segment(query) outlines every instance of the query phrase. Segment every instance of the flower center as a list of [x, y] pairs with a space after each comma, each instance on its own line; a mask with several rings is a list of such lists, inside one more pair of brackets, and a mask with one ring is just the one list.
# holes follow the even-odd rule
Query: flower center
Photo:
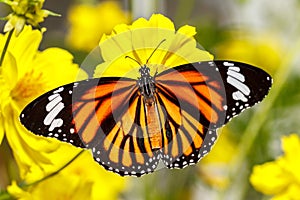
[[16, 85], [11, 91], [11, 95], [12, 99], [18, 101], [31, 100], [39, 95], [44, 92], [45, 84], [45, 83], [42, 79], [42, 73], [33, 73], [33, 71], [29, 71], [31, 72], [28, 72], [18, 81]]

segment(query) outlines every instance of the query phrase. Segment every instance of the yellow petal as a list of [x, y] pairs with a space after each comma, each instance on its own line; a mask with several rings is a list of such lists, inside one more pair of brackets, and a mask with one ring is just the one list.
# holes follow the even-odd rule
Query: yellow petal
[[180, 27], [177, 32], [178, 33], [191, 37], [195, 36], [197, 32], [196, 33], [196, 28], [188, 25], [183, 25], [185, 26]]
[[[82, 70], [78, 70], [78, 65], [73, 62], [73, 55], [67, 51], [59, 48], [49, 48], [39, 53], [38, 52], [33, 63], [36, 72], [42, 72], [44, 81], [47, 82], [48, 87], [45, 89], [49, 90], [68, 83], [88, 78], [87, 74]], [[53, 74], [53, 76], [49, 76], [49, 74]]]
[[150, 18], [149, 20], [143, 19], [145, 18], [140, 18], [135, 21], [132, 25], [132, 29], [139, 28], [145, 28], [150, 27], [148, 28], [158, 27], [164, 29], [175, 30], [174, 23], [168, 18], [160, 14], [153, 14]]
[[[14, 114], [10, 121], [6, 117], [6, 136], [9, 144], [13, 151], [17, 163], [20, 171], [20, 175], [22, 179], [28, 183], [34, 182], [42, 178], [46, 175], [57, 170], [66, 163], [74, 157], [81, 149], [75, 147], [70, 144], [63, 143], [53, 138], [48, 138], [40, 136], [35, 135], [27, 130], [23, 125], [21, 125], [18, 119], [20, 112], [16, 106], [12, 111]], [[68, 154], [64, 153], [68, 151]]]
[[29, 26], [25, 26], [24, 29], [21, 34], [17, 37], [13, 36], [11, 40], [9, 45], [8, 50], [15, 58], [17, 63], [19, 77], [22, 77], [25, 73], [27, 71], [35, 67], [30, 64], [35, 56], [37, 50], [42, 39], [42, 34], [41, 32], [37, 30], [31, 30], [33, 29]]
[[[92, 198], [96, 199], [117, 199], [119, 193], [124, 189], [125, 185], [125, 178], [113, 173], [107, 171], [97, 163], [94, 160], [90, 152], [86, 151], [71, 164], [66, 170], [62, 171], [62, 174], [67, 176], [71, 174], [76, 174], [84, 182], [93, 182]], [[83, 162], [86, 165], [82, 165]]]
[[254, 166], [252, 173], [250, 177], [250, 181], [253, 186], [256, 190], [268, 195], [275, 195], [281, 192], [286, 189], [286, 188], [292, 180], [291, 179], [288, 174], [285, 173], [279, 165], [275, 162], [270, 162], [263, 164]]
[[57, 175], [42, 182], [35, 187], [34, 187], [32, 191], [32, 195], [36, 197], [38, 199], [48, 200], [59, 199], [69, 199], [76, 200], [87, 199], [91, 199], [91, 194], [93, 182], [87, 182], [83, 180], [80, 179], [82, 178], [73, 174], [70, 174], [67, 176], [59, 174]]
[[113, 39], [103, 40], [102, 41], [99, 45], [100, 46], [101, 54], [102, 58], [106, 61], [113, 61], [117, 59], [122, 55], [132, 50], [132, 44], [131, 42], [132, 36], [130, 31], [125, 31], [127, 32], [123, 32], [115, 36], [113, 36]]
[[300, 139], [298, 135], [296, 134], [292, 134], [288, 136], [283, 136], [282, 139], [282, 148], [285, 154], [288, 155], [300, 155]]
[[[226, 165], [231, 162], [232, 159], [237, 147], [237, 144], [234, 142], [233, 137], [229, 129], [225, 126], [220, 130], [218, 130], [218, 133], [219, 137], [217, 141], [217, 145], [214, 146], [209, 154], [202, 159], [201, 162], [203, 165], [208, 164], [214, 163], [217, 165], [221, 163], [225, 163], [223, 164]], [[226, 153], [224, 153], [224, 149], [226, 149]]]
[[274, 200], [295, 200], [299, 199], [300, 192], [300, 188], [299, 184], [295, 182], [295, 183], [290, 184], [286, 189], [286, 190], [283, 191], [277, 194], [271, 199]]
[[213, 56], [209, 53], [203, 50], [197, 48], [197, 43], [193, 37], [196, 33], [195, 28], [190, 26], [183, 26], [176, 32], [172, 21], [160, 14], [153, 14], [149, 20], [142, 18], [137, 19], [131, 26], [123, 24], [115, 27], [112, 34], [103, 36], [99, 45], [102, 57], [105, 62], [98, 65], [94, 74], [95, 77], [106, 76], [124, 76], [136, 79], [139, 75], [138, 68], [142, 65], [146, 64], [151, 67], [150, 73], [160, 72], [159, 70], [184, 64], [202, 61], [212, 60]]
[[53, 151], [58, 148], [58, 144], [52, 143], [52, 146], [49, 142], [45, 141], [44, 146], [42, 146], [41, 139], [26, 130], [20, 123], [18, 119], [19, 113], [10, 106], [11, 114], [5, 117], [5, 127], [6, 137], [10, 146], [12, 150], [20, 171], [21, 178], [24, 178], [26, 174], [34, 169], [34, 165], [36, 167], [35, 171], [39, 170], [39, 164], [51, 164], [51, 160], [44, 156], [43, 152]]
[[8, 82], [9, 83], [5, 85], [9, 86], [11, 88], [13, 88], [15, 86], [17, 77], [18, 77], [18, 72], [16, 60], [14, 56], [9, 52], [6, 52], [5, 58], [4, 59], [3, 64], [1, 67], [1, 75], [6, 82]]
[[[96, 163], [93, 158], [91, 152], [85, 151], [75, 160], [57, 175], [46, 180], [40, 183], [31, 189], [32, 195], [39, 199], [58, 199], [63, 197], [63, 199], [107, 199], [117, 199], [120, 192], [124, 189], [125, 184], [125, 179], [117, 175], [107, 171]], [[68, 189], [64, 188], [68, 184]], [[64, 150], [67, 152], [67, 149]]]
[[282, 137], [282, 148], [284, 152], [284, 157], [283, 155], [280, 163], [281, 167], [294, 176], [296, 182], [296, 179], [300, 184], [300, 173], [298, 173], [298, 169], [300, 168], [300, 160], [294, 158], [300, 156], [300, 137], [296, 134], [290, 134], [292, 135]]

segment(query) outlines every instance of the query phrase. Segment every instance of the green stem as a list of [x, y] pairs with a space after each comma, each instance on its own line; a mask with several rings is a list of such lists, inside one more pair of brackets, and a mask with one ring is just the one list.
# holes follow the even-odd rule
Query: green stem
[[12, 30], [8, 33], [8, 36], [2, 52], [0, 60], [0, 67], [2, 66], [4, 59], [6, 53], [11, 39], [12, 35], [14, 31], [14, 29]]
[[85, 150], [82, 149], [79, 153], [74, 156], [73, 158], [60, 168], [56, 171], [44, 177], [43, 178], [32, 183], [26, 184], [22, 185], [24, 184], [20, 184], [20, 187], [27, 187], [38, 184], [39, 183], [47, 179], [52, 177], [53, 176], [57, 174], [68, 166], [84, 152]]
[[[274, 103], [277, 98], [281, 92], [284, 85], [290, 73], [294, 59], [297, 57], [300, 50], [300, 40], [298, 40], [294, 48], [290, 51], [282, 62], [279, 68], [274, 77], [274, 83], [270, 92], [270, 93], [264, 102], [260, 105], [260, 109], [254, 114], [249, 122], [237, 149], [238, 150], [235, 159], [232, 163], [230, 168], [231, 170], [230, 174], [232, 182], [231, 189], [232, 190], [239, 188], [240, 194], [235, 195], [236, 199], [242, 199], [245, 194], [247, 186], [247, 181], [244, 179], [240, 180], [239, 177], [247, 177], [248, 174], [244, 174], [248, 171], [243, 169], [243, 168], [247, 162], [246, 161], [247, 156], [252, 148], [261, 128], [264, 124], [270, 113]], [[225, 199], [226, 194], [223, 194], [221, 199]], [[225, 191], [228, 192], [230, 193], [230, 191]]]

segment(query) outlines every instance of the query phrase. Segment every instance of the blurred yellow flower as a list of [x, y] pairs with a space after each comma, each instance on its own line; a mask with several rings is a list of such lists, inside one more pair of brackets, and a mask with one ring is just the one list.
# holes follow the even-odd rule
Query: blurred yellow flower
[[120, 192], [124, 189], [125, 183], [125, 179], [115, 174], [108, 172], [101, 167], [94, 161], [90, 152], [86, 151], [58, 174], [43, 181], [36, 185], [23, 189], [14, 182], [7, 188], [10, 195], [19, 199], [41, 200], [39, 199], [51, 200], [55, 199], [60, 200], [64, 200], [68, 199], [77, 200], [88, 199], [92, 200], [109, 199], [117, 199]]
[[[150, 68], [154, 66], [154, 70], [151, 71], [152, 75], [155, 73], [165, 69], [168, 67], [174, 67], [183, 64], [208, 60], [212, 60], [213, 56], [208, 52], [197, 48], [197, 43], [193, 36], [196, 34], [195, 27], [186, 25], [181, 27], [176, 31], [173, 22], [166, 17], [160, 14], [153, 14], [149, 20], [142, 18], [138, 19], [130, 25], [121, 24], [116, 26], [113, 30], [111, 35], [103, 35], [99, 44], [102, 57], [105, 62], [97, 66], [94, 76], [98, 77], [103, 76], [114, 76], [135, 78], [139, 76], [138, 70], [141, 64], [146, 64], [148, 58], [153, 53], [152, 57], [147, 64]], [[165, 40], [154, 53], [153, 54], [154, 49], [164, 40]], [[126, 58], [126, 56], [133, 58], [131, 59]], [[137, 61], [136, 63], [132, 59]]]
[[281, 63], [281, 56], [284, 52], [280, 43], [278, 39], [270, 35], [262, 34], [258, 37], [250, 36], [246, 36], [242, 33], [235, 33], [235, 39], [231, 39], [224, 42], [220, 44], [216, 47], [216, 59], [224, 59], [238, 61], [243, 62], [254, 65], [254, 66], [258, 66], [266, 70], [272, 74], [277, 70]]
[[229, 168], [229, 163], [232, 162], [233, 156], [236, 152], [237, 145], [232, 139], [233, 136], [229, 133], [231, 133], [227, 126], [222, 128], [218, 130], [219, 137], [217, 143], [207, 156], [206, 156], [201, 160], [201, 164], [198, 166], [200, 170], [200, 177], [208, 184], [216, 188], [223, 189], [230, 185]]
[[44, 0], [0, 0], [0, 2], [6, 3], [6, 4], [10, 6], [13, 12], [4, 19], [8, 20], [4, 27], [4, 32], [7, 32], [12, 30], [15, 29], [15, 34], [18, 35], [23, 29], [26, 23], [33, 26], [34, 27], [38, 27], [39, 23], [43, 22], [45, 17], [49, 15], [56, 16], [60, 16], [48, 10], [42, 9], [44, 2]]
[[[77, 65], [72, 62], [73, 56], [64, 50], [57, 48], [49, 48], [43, 51], [37, 51], [42, 38], [42, 33], [37, 30], [32, 30], [30, 26], [25, 26], [24, 30], [18, 37], [12, 36], [9, 47], [5, 58], [3, 64], [0, 69], [0, 131], [0, 144], [5, 134], [20, 170], [20, 175], [22, 179], [27, 179], [28, 174], [36, 176], [43, 176], [45, 172], [43, 164], [50, 165], [61, 159], [61, 156], [56, 155], [52, 157], [47, 156], [59, 148], [61, 144], [54, 140], [46, 139], [36, 136], [25, 129], [19, 121], [19, 115], [24, 106], [32, 100], [43, 93], [60, 85], [68, 83], [75, 80], [76, 78], [81, 79], [87, 77], [86, 73], [80, 71]], [[8, 34], [4, 35], [0, 34], [0, 46], [4, 46]], [[69, 153], [69, 157], [76, 154], [78, 150]]]
[[70, 29], [66, 39], [67, 42], [70, 46], [79, 50], [87, 51], [91, 50], [97, 46], [102, 35], [103, 34], [111, 32], [114, 26], [120, 23], [129, 23], [129, 15], [121, 9], [120, 5], [115, 1], [106, 1], [95, 5], [81, 4], [73, 6], [69, 11], [68, 18], [70, 25]]
[[272, 200], [286, 200], [299, 199], [300, 193], [300, 171], [299, 173], [300, 165], [300, 160], [298, 159], [300, 156], [300, 137], [296, 134], [290, 134], [292, 135], [282, 137], [282, 147], [284, 154], [278, 158], [274, 161], [259, 165], [254, 166], [252, 173], [250, 177], [250, 181], [253, 186], [256, 190], [261, 192], [267, 195], [273, 195]]

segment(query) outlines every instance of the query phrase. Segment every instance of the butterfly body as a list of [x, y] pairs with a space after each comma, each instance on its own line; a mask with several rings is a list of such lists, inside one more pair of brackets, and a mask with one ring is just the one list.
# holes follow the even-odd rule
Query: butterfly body
[[259, 102], [267, 95], [272, 83], [271, 77], [261, 69], [242, 63], [227, 61], [209, 61], [178, 66], [151, 76], [149, 67], [144, 65], [139, 68], [140, 76], [137, 80], [124, 77], [109, 77], [87, 80], [62, 86], [46, 93], [29, 104], [21, 113], [20, 120], [27, 128], [36, 134], [48, 137], [54, 137], [62, 141], [68, 142], [76, 146], [91, 149], [95, 160], [106, 169], [122, 175], [130, 175], [139, 176], [155, 171], [160, 160], [169, 168], [182, 168], [196, 163], [209, 152], [217, 137], [216, 129], [227, 123], [232, 118], [247, 108]]

